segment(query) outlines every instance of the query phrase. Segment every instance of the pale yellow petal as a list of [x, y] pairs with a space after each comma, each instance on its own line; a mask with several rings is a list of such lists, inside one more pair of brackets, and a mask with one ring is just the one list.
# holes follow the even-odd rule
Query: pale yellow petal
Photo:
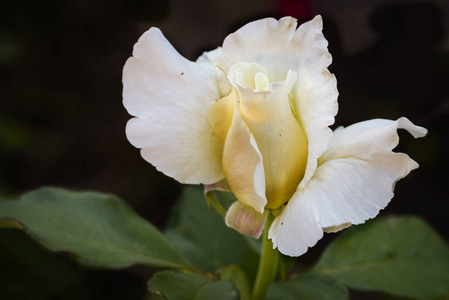
[[[295, 118], [290, 104], [289, 93], [296, 81], [296, 73], [289, 71], [284, 83], [270, 83], [270, 90], [254, 91], [255, 85], [261, 85], [256, 82], [261, 76], [255, 76], [264, 70], [255, 64], [241, 64], [231, 66], [228, 77], [238, 89], [240, 102], [240, 112], [242, 117], [256, 141], [263, 158], [266, 183], [266, 196], [268, 201], [266, 208], [275, 209], [279, 207], [290, 199], [304, 175], [307, 158], [307, 139], [304, 132], [299, 123]], [[246, 78], [242, 78], [238, 74], [243, 74]]]
[[223, 97], [216, 101], [212, 102], [209, 108], [209, 121], [213, 129], [218, 136], [224, 141], [226, 137], [232, 122], [234, 112], [236, 97], [236, 92], [234, 88], [232, 88], [229, 94]]
[[[262, 157], [258, 149], [255, 141], [244, 121], [241, 118], [239, 109], [235, 108], [233, 120], [225, 141], [223, 157], [223, 169], [225, 176], [232, 191], [241, 202], [253, 208], [258, 212], [262, 213], [267, 202], [265, 194], [265, 178]], [[235, 105], [239, 105], [236, 100]]]

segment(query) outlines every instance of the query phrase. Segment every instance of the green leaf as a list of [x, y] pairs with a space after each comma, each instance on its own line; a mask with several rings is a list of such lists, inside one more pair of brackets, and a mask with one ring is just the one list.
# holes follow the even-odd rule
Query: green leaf
[[235, 265], [231, 265], [225, 267], [220, 270], [220, 280], [231, 280], [235, 287], [239, 290], [240, 296], [240, 300], [250, 300], [250, 295], [251, 289], [249, 281], [245, 273], [239, 266]]
[[396, 295], [421, 299], [433, 299], [446, 295], [449, 291], [449, 250], [442, 239], [423, 221], [414, 217], [398, 217], [385, 219], [379, 218], [364, 225], [357, 226], [346, 231], [329, 246], [314, 269], [316, 273], [329, 275], [352, 288], [362, 290], [375, 290], [382, 291]]
[[214, 282], [209, 278], [196, 274], [175, 272], [173, 271], [163, 271], [155, 274], [153, 278], [149, 280], [148, 287], [151, 292], [160, 294], [165, 300], [208, 300], [212, 299], [217, 300], [238, 300], [240, 296], [238, 292], [229, 280]]
[[107, 270], [100, 270], [84, 267], [69, 258], [65, 253], [49, 251], [30, 238], [24, 231], [15, 229], [1, 229], [0, 234], [0, 299], [5, 300], [92, 300], [106, 300], [139, 299], [143, 300], [145, 296], [149, 294], [139, 278], [127, 271]]
[[238, 290], [234, 286], [230, 280], [226, 280], [224, 281], [213, 282], [204, 286], [199, 290], [197, 294], [193, 300], [238, 300], [240, 299]]
[[[119, 268], [137, 264], [142, 264], [150, 266], [178, 268], [189, 268], [189, 264], [184, 259], [156, 228], [140, 217], [124, 202], [116, 197], [89, 192], [77, 193], [61, 189], [49, 188], [44, 188], [25, 195], [19, 200], [0, 201], [0, 220], [13, 219], [19, 221], [32, 236], [43, 245], [53, 250], [60, 251], [69, 251], [83, 264], [99, 267]], [[4, 227], [8, 222], [3, 222]]]
[[[227, 227], [222, 217], [215, 211], [207, 206], [207, 202], [204, 197], [202, 189], [198, 187], [188, 187], [184, 193], [175, 209], [166, 232], [167, 237], [186, 258], [202, 271], [207, 272], [213, 272], [225, 265], [237, 264], [246, 272], [250, 279], [254, 278], [257, 268], [259, 255], [249, 244], [246, 238], [234, 230]], [[227, 206], [236, 199], [224, 199]], [[228, 196], [228, 193], [217, 194], [223, 196]]]
[[308, 274], [306, 275], [302, 275], [288, 282], [278, 282], [271, 284], [268, 290], [266, 300], [276, 300], [280, 299], [287, 300], [323, 300], [327, 299], [332, 300], [349, 300], [349, 293], [346, 287], [332, 278], [327, 276], [314, 274]]
[[155, 274], [148, 282], [148, 289], [153, 293], [157, 293], [161, 295], [168, 300], [191, 300], [195, 295], [200, 288], [205, 285], [211, 282], [209, 278], [196, 274], [192, 274], [176, 272], [172, 271], [163, 271]]

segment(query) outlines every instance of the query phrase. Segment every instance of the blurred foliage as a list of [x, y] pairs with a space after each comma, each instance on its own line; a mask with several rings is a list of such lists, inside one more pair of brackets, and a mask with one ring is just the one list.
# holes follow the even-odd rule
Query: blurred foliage
[[377, 218], [363, 225], [355, 226], [342, 233], [325, 251], [314, 269], [316, 273], [330, 276], [351, 288], [367, 291], [373, 290], [382, 291], [395, 295], [420, 299], [436, 299], [445, 296], [449, 296], [449, 248], [433, 229], [421, 220], [415, 217], [392, 217], [388, 218]]
[[208, 300], [212, 299], [221, 300], [238, 300], [240, 299], [238, 291], [233, 286], [230, 280], [214, 281], [212, 279], [196, 274], [183, 273], [170, 271], [164, 271], [155, 274], [153, 278], [149, 280], [148, 285], [149, 290], [160, 295], [167, 300]]
[[143, 300], [147, 294], [144, 284], [139, 278], [129, 272], [109, 271], [90, 269], [79, 266], [68, 255], [61, 253], [54, 253], [44, 249], [31, 239], [22, 231], [15, 229], [0, 229], [0, 299], [9, 300], [77, 300], [81, 299], [90, 300], [117, 300], [128, 299]]
[[[203, 192], [200, 188], [190, 187], [185, 190], [179, 202], [175, 207], [165, 234], [170, 242], [195, 266], [200, 270], [204, 272], [213, 272], [224, 266], [234, 264], [239, 265], [248, 275], [251, 280], [255, 277], [259, 256], [257, 252], [252, 248], [245, 237], [237, 232], [228, 228], [225, 224], [223, 218], [216, 212], [208, 207]], [[222, 199], [226, 208], [236, 199], [228, 193], [221, 193]]]
[[107, 268], [123, 268], [137, 264], [141, 264], [153, 267], [180, 268], [190, 269], [189, 265], [185, 260], [153, 225], [140, 217], [123, 201], [115, 197], [91, 192], [77, 193], [61, 189], [49, 188], [43, 188], [25, 195], [19, 200], [4, 200], [0, 202], [0, 228], [10, 225], [9, 220], [17, 220], [20, 224], [29, 234], [43, 245], [55, 251], [69, 251], [81, 263], [88, 266]]
[[[126, 203], [117, 198], [97, 193], [80, 193], [59, 189], [45, 188], [27, 194], [19, 200], [0, 200], [0, 264], [5, 267], [0, 270], [0, 299], [26, 299], [31, 295], [37, 299], [106, 299], [112, 291], [105, 292], [105, 281], [116, 285], [112, 290], [127, 299], [143, 299], [144, 281], [125, 280], [115, 283], [115, 278], [129, 278], [126, 272], [110, 272], [83, 268], [73, 263], [66, 254], [87, 266], [114, 269], [140, 264], [149, 267], [163, 267], [178, 270], [157, 272], [148, 282], [148, 290], [169, 300], [189, 299], [248, 300], [258, 265], [259, 253], [253, 249], [257, 242], [248, 243], [247, 239], [225, 225], [222, 217], [208, 206], [201, 187], [188, 187], [174, 210], [164, 238], [152, 225], [135, 214]], [[338, 236], [327, 248], [313, 269], [300, 272], [295, 268], [269, 287], [267, 299], [349, 299], [349, 288], [362, 291], [374, 291], [378, 293], [360, 294], [361, 298], [369, 296], [373, 299], [397, 299], [386, 294], [425, 300], [441, 299], [449, 295], [449, 248], [433, 229], [417, 217], [379, 217], [362, 225], [354, 226]], [[57, 254], [45, 251], [17, 230], [22, 229], [41, 244], [53, 250], [66, 252]], [[225, 193], [219, 193], [221, 201], [227, 207], [235, 198]], [[152, 274], [148, 272], [140, 275], [147, 280]], [[194, 267], [189, 266], [188, 259]]]
[[343, 284], [325, 275], [308, 274], [299, 276], [288, 282], [277, 282], [271, 285], [267, 294], [267, 300], [273, 300], [284, 299], [289, 300], [310, 299], [349, 300], [349, 291]]
[[15, 36], [11, 33], [5, 32], [0, 32], [0, 68], [10, 68], [15, 66], [19, 62], [24, 51], [23, 46], [20, 39]]

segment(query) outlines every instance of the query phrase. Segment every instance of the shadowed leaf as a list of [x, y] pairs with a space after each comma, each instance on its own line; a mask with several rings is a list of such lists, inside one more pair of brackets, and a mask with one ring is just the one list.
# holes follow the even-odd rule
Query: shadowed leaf
[[[156, 228], [136, 214], [126, 203], [115, 197], [92, 192], [78, 193], [61, 189], [49, 188], [44, 188], [25, 195], [19, 200], [0, 201], [0, 220], [17, 220], [25, 228], [27, 232], [44, 246], [57, 251], [70, 251], [78, 261], [84, 264], [97, 267], [116, 268], [125, 267], [135, 264], [142, 264], [150, 266], [178, 268], [189, 268], [189, 264], [184, 259]], [[2, 227], [17, 223], [2, 221]]]
[[382, 291], [396, 295], [421, 299], [433, 299], [446, 295], [449, 291], [449, 249], [442, 239], [423, 221], [414, 217], [396, 217], [385, 219], [378, 218], [364, 225], [357, 226], [346, 231], [329, 246], [314, 269], [316, 273], [329, 275], [351, 288], [362, 290], [375, 290]]

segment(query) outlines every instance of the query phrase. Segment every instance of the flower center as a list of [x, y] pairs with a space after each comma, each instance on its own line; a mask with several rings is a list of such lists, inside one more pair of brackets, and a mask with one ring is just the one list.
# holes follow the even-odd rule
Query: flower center
[[269, 89], [270, 88], [269, 83], [270, 85], [269, 79], [265, 73], [261, 72], [259, 72], [255, 73], [254, 77], [251, 77], [247, 78], [242, 72], [238, 71], [237, 71], [232, 75], [235, 76], [235, 82], [244, 87], [252, 86], [253, 87], [255, 91], [264, 91]]
[[269, 78], [265, 69], [259, 65], [254, 63], [251, 64], [247, 63], [238, 63], [231, 66], [228, 74], [228, 78], [232, 83], [237, 84], [244, 88], [251, 87], [257, 92], [270, 90], [270, 82]]
[[297, 76], [296, 72], [289, 70], [284, 81], [270, 83], [270, 77], [265, 69], [258, 64], [238, 63], [229, 68], [228, 79], [237, 91], [236, 95], [241, 116], [255, 140], [262, 156], [265, 176], [267, 201], [266, 208], [275, 209], [281, 206], [288, 201], [296, 190], [305, 173], [308, 151], [308, 144], [307, 137], [295, 114], [290, 101], [294, 100], [294, 87]]

